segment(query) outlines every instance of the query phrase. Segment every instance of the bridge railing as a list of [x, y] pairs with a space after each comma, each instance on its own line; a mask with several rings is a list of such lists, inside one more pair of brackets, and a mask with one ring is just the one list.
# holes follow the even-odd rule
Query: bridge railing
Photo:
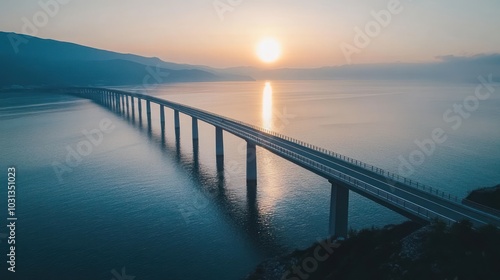
[[87, 88], [77, 89], [78, 90], [82, 90], [86, 93], [90, 93], [93, 89], [94, 92], [113, 92], [130, 96], [134, 96], [138, 98], [149, 99], [156, 99], [165, 105], [181, 110], [185, 109], [202, 112], [208, 115], [214, 116], [224, 120], [240, 124], [254, 129], [275, 137], [306, 147], [315, 151], [335, 158], [351, 164], [371, 171], [380, 175], [386, 179], [388, 183], [394, 185], [398, 182], [414, 188], [423, 192], [437, 196], [454, 203], [460, 204], [458, 197], [427, 185], [425, 185], [416, 181], [383, 169], [346, 156], [305, 142], [270, 130], [234, 119], [201, 109], [178, 103], [157, 98], [147, 95], [136, 93], [126, 92], [118, 90], [114, 90], [95, 88], [91, 89]]
[[268, 134], [311, 149], [313, 150], [335, 158], [376, 173], [381, 175], [387, 179], [388, 184], [402, 183], [419, 190], [437, 196], [455, 203], [459, 203], [460, 199], [456, 196], [451, 194], [421, 183], [415, 180], [410, 179], [395, 173], [387, 171], [383, 169], [335, 152], [305, 142], [279, 133], [260, 127], [242, 122], [237, 120], [231, 120], [241, 124], [249, 126], [255, 129]]
[[345, 183], [369, 193], [378, 198], [386, 202], [404, 209], [414, 214], [427, 220], [439, 219], [450, 225], [456, 222], [456, 220], [449, 218], [434, 211], [428, 209], [410, 201], [399, 197], [389, 192], [376, 187], [325, 165], [284, 148], [273, 143], [251, 134], [244, 131], [240, 131], [245, 137], [259, 144], [286, 156], [310, 168], [322, 173], [326, 173], [330, 177]]

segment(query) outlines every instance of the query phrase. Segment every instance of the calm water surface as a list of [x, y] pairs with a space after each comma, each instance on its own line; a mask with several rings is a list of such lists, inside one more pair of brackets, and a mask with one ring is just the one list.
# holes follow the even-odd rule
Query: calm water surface
[[[327, 181], [264, 150], [258, 149], [258, 189], [256, 195], [247, 192], [245, 184], [245, 142], [229, 134], [224, 135], [225, 153], [224, 170], [217, 169], [215, 153], [215, 129], [200, 121], [200, 141], [194, 145], [191, 139], [191, 119], [181, 115], [181, 131], [178, 140], [174, 135], [172, 111], [167, 110], [166, 135], [161, 135], [157, 107], [153, 104], [153, 124], [150, 130], [144, 120], [114, 113], [92, 102], [62, 95], [35, 93], [0, 93], [0, 114], [1, 178], [5, 182], [7, 166], [14, 165], [17, 169], [17, 266], [19, 279], [27, 279], [42, 275], [47, 279], [111, 279], [125, 272], [139, 279], [241, 279], [264, 259], [309, 245], [317, 239], [327, 236], [330, 186]], [[395, 172], [400, 164], [399, 156], [406, 157], [417, 148], [415, 141], [429, 138], [434, 128], [444, 128], [448, 137], [409, 177], [461, 197], [474, 188], [499, 184], [500, 177], [500, 87], [487, 100], [481, 101], [478, 108], [455, 131], [443, 118], [444, 113], [474, 93], [475, 84], [455, 84], [360, 81], [259, 81], [251, 82], [178, 84], [147, 89], [148, 94], [200, 108], [276, 131]], [[404, 218], [356, 194], [350, 193], [349, 226], [359, 228], [403, 222]], [[112, 130], [103, 133], [102, 141], [89, 147], [82, 144], [87, 138], [81, 131], [99, 129], [102, 121], [111, 123]], [[79, 148], [87, 153], [77, 161], [70, 155]], [[66, 167], [57, 174], [53, 165]], [[3, 187], [0, 194], [6, 198], [6, 191]], [[0, 247], [6, 252], [6, 241]], [[69, 156], [72, 166], [65, 163]]]

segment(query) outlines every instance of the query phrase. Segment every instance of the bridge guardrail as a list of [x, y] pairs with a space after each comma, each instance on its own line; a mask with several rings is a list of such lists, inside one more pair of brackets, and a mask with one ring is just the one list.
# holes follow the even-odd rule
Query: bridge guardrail
[[459, 204], [459, 198], [436, 188], [423, 184], [416, 181], [385, 170], [381, 168], [360, 161], [337, 153], [324, 148], [319, 147], [294, 138], [277, 133], [260, 127], [235, 120], [232, 120], [243, 125], [246, 125], [271, 135], [311, 149], [316, 151], [333, 157], [340, 160], [350, 163], [354, 165], [376, 173], [381, 175], [385, 178], [389, 180], [388, 183], [398, 182], [406, 185], [442, 198], [450, 201]]
[[403, 208], [418, 216], [422, 217], [429, 220], [436, 219], [436, 218], [445, 221], [449, 225], [455, 223], [456, 221], [412, 202], [398, 197], [391, 193], [380, 189], [330, 167], [323, 164], [318, 163], [292, 151], [284, 149], [270, 142], [243, 131], [239, 132], [246, 135], [244, 136], [262, 145], [266, 142], [265, 146], [279, 152], [284, 153], [290, 157], [301, 162], [313, 169], [326, 173], [331, 177], [354, 186], [360, 188], [389, 203]]

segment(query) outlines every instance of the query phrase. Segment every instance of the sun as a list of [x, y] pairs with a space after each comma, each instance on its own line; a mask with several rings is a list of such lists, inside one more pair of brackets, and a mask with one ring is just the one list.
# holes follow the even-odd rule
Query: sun
[[280, 58], [281, 54], [281, 47], [280, 43], [276, 40], [272, 38], [266, 38], [259, 42], [259, 43], [257, 47], [257, 54], [260, 60], [261, 60], [266, 63], [271, 63], [276, 61]]

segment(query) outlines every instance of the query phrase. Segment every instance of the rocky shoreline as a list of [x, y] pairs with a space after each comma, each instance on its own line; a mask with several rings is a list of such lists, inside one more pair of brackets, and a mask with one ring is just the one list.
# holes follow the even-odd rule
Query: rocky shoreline
[[[245, 280], [294, 280], [305, 279], [310, 280], [369, 279], [497, 279], [500, 272], [500, 230], [492, 226], [488, 226], [477, 230], [472, 228], [470, 222], [464, 221], [448, 226], [441, 222], [436, 221], [425, 226], [412, 222], [387, 226], [381, 229], [374, 228], [362, 230], [358, 232], [352, 231], [348, 239], [343, 241], [328, 240], [316, 243], [304, 250], [297, 250], [288, 255], [267, 260], [260, 264], [253, 273], [248, 276]], [[327, 254], [325, 244], [331, 245], [331, 254]], [[334, 248], [333, 244], [339, 245]]]

